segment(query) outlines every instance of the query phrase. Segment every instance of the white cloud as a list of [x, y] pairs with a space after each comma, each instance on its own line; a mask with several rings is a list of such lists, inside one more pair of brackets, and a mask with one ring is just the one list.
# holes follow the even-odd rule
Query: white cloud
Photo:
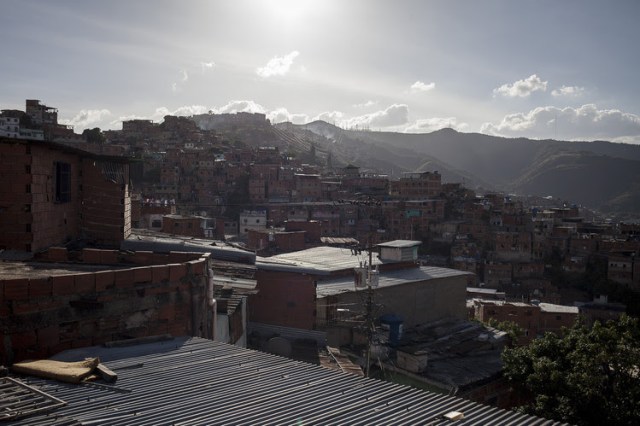
[[321, 120], [342, 127], [342, 123], [344, 115], [341, 111], [329, 111], [328, 112], [324, 112], [314, 117], [313, 117], [312, 121]]
[[309, 117], [305, 114], [296, 114], [290, 113], [285, 107], [281, 107], [267, 113], [267, 118], [273, 123], [290, 122], [294, 124], [305, 124], [309, 122]]
[[77, 133], [81, 133], [84, 129], [96, 127], [100, 127], [99, 125], [112, 114], [108, 109], [90, 110], [84, 110], [84, 109], [71, 119], [67, 120], [59, 120], [62, 124], [74, 126], [74, 131]]
[[526, 113], [519, 113], [507, 115], [498, 123], [484, 123], [481, 127], [481, 132], [491, 134], [503, 136], [521, 136], [537, 138], [548, 138], [572, 140], [588, 140], [603, 139], [608, 140], [640, 143], [640, 116], [614, 109], [608, 110], [600, 110], [593, 104], [586, 104], [577, 108], [560, 108], [549, 106], [536, 108]]
[[409, 110], [407, 104], [394, 104], [383, 110], [382, 110], [352, 118], [343, 121], [341, 127], [348, 128], [382, 128], [396, 126], [404, 124], [408, 122], [408, 116]]
[[181, 72], [181, 76], [182, 82], [187, 82], [189, 80], [189, 76], [186, 70], [184, 69], [182, 69]]
[[493, 90], [494, 96], [498, 94], [507, 97], [527, 97], [536, 91], [546, 91], [548, 82], [546, 81], [542, 81], [535, 73], [526, 79], [516, 81], [512, 84], [505, 84]]
[[215, 62], [211, 61], [212, 62], [201, 62], [201, 67], [203, 75], [207, 70], [211, 70], [212, 69], [216, 66]]
[[427, 133], [446, 128], [450, 128], [461, 131], [467, 128], [468, 124], [463, 122], [459, 123], [456, 117], [432, 117], [434, 118], [419, 119], [404, 129], [404, 133]]
[[585, 88], [576, 86], [563, 86], [558, 89], [554, 89], [551, 93], [553, 97], [577, 97], [581, 95], [585, 92]]
[[420, 81], [416, 81], [415, 83], [410, 86], [411, 91], [414, 92], [426, 92], [434, 89], [435, 87], [435, 82], [433, 82], [426, 84], [424, 82]]
[[211, 108], [213, 112], [218, 114], [229, 113], [245, 112], [256, 113], [264, 113], [266, 112], [265, 108], [261, 105], [251, 100], [233, 100], [223, 106], [218, 108]]
[[256, 74], [263, 78], [267, 78], [273, 76], [280, 76], [284, 75], [288, 73], [292, 65], [295, 58], [299, 55], [299, 51], [293, 51], [281, 57], [275, 56], [268, 61], [266, 65], [262, 67], [258, 67], [256, 70]]
[[179, 88], [178, 89], [178, 84], [174, 82], [171, 86], [172, 92], [174, 92], [174, 93], [178, 92]]
[[163, 115], [185, 116], [189, 116], [208, 113], [209, 109], [205, 106], [199, 105], [192, 105], [190, 106], [184, 106], [180, 107], [174, 111]]
[[378, 102], [376, 101], [370, 100], [366, 100], [368, 101], [358, 104], [351, 105], [355, 108], [365, 108], [373, 106], [378, 104]]

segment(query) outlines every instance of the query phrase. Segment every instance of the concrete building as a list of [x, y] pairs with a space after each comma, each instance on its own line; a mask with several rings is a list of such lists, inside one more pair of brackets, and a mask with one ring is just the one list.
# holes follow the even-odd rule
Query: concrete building
[[[311, 330], [325, 330], [330, 344], [338, 345], [354, 342], [353, 325], [342, 319], [364, 312], [364, 289], [356, 286], [354, 278], [355, 270], [369, 260], [366, 252], [335, 247], [317, 247], [311, 249], [264, 258], [257, 258], [257, 277], [259, 293], [250, 299], [250, 319], [255, 322]], [[465, 319], [467, 315], [465, 306], [466, 280], [467, 273], [444, 268], [419, 267], [411, 253], [419, 242], [383, 243], [382, 254], [372, 256], [373, 265], [379, 272], [378, 284], [373, 290], [373, 298], [382, 306], [375, 315], [396, 314], [403, 316], [407, 328], [444, 317]], [[350, 314], [344, 310], [343, 306], [349, 306]]]
[[20, 130], [19, 119], [16, 117], [7, 117], [0, 115], [0, 137], [5, 138], [16, 138], [20, 137]]
[[252, 211], [244, 211], [240, 213], [239, 218], [239, 236], [246, 236], [249, 230], [265, 230], [267, 226], [267, 214], [266, 210], [256, 210]]

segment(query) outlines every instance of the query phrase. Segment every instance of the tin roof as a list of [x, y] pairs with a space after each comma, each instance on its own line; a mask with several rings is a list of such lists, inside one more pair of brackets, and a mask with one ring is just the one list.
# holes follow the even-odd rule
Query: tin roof
[[364, 378], [277, 356], [198, 338], [181, 337], [171, 340], [124, 347], [92, 347], [67, 351], [55, 356], [57, 360], [69, 361], [98, 356], [104, 364], [119, 376], [115, 385], [96, 384], [76, 385], [29, 377], [21, 379], [32, 386], [66, 402], [66, 406], [56, 408], [48, 413], [36, 413], [18, 420], [23, 425], [62, 425], [91, 424], [111, 425], [202, 424], [286, 424], [413, 425], [417, 424], [446, 425], [453, 423], [443, 416], [455, 410], [464, 414], [464, 419], [457, 421], [456, 425], [484, 424], [501, 425], [552, 425], [557, 423], [539, 418], [486, 406], [456, 397], [427, 392], [402, 385]]
[[[378, 287], [389, 287], [414, 282], [426, 281], [436, 279], [466, 275], [470, 274], [469, 272], [437, 267], [426, 267], [421, 267], [387, 271], [382, 271], [379, 276]], [[316, 295], [321, 298], [347, 292], [355, 291], [354, 277], [348, 276], [329, 280], [317, 282]]]
[[539, 303], [538, 305], [543, 312], [556, 313], [567, 313], [578, 314], [580, 309], [576, 306], [572, 306], [562, 305], [547, 303]]
[[[368, 252], [344, 248], [322, 246], [294, 252], [268, 257], [256, 257], [256, 265], [258, 269], [284, 271], [292, 271], [323, 275], [327, 275], [331, 273], [355, 268], [366, 261], [368, 262]], [[372, 259], [373, 265], [377, 265], [382, 264], [375, 253]]]
[[255, 260], [255, 254], [249, 251], [240, 249], [232, 246], [222, 241], [173, 235], [153, 231], [136, 229], [132, 233], [129, 238], [122, 241], [120, 245], [120, 250], [166, 252], [175, 251], [207, 253], [211, 253], [211, 258], [226, 261], [253, 264]]
[[377, 244], [378, 247], [403, 248], [418, 246], [422, 244], [422, 241], [405, 240], [396, 240], [383, 243]]

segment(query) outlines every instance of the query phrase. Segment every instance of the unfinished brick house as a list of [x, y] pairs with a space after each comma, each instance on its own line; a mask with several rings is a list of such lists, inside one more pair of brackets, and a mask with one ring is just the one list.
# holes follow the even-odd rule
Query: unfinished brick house
[[0, 187], [0, 249], [37, 252], [52, 246], [82, 239], [102, 246], [118, 246], [119, 242], [131, 233], [131, 201], [129, 191], [129, 160], [123, 157], [98, 155], [65, 145], [47, 141], [0, 138], [0, 178], [3, 183]]
[[[207, 294], [209, 259], [208, 253], [171, 252], [167, 254], [148, 252], [122, 253], [118, 251], [85, 248], [79, 256], [60, 247], [54, 247], [39, 254], [38, 262], [0, 262], [0, 339], [0, 364], [7, 365], [22, 360], [48, 357], [66, 349], [96, 345], [116, 340], [162, 335], [213, 337], [212, 308]], [[221, 306], [221, 313], [224, 317], [226, 306]]]

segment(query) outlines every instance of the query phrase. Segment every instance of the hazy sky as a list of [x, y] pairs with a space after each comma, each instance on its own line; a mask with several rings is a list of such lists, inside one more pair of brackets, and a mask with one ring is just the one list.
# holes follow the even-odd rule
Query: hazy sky
[[247, 111], [264, 112], [273, 121], [305, 122], [320, 118], [341, 126], [408, 132], [429, 132], [442, 127], [507, 136], [591, 140], [600, 139], [640, 143], [640, 1], [536, 0], [396, 1], [368, 0], [230, 0], [226, 1], [162, 0], [57, 1], [0, 0], [1, 77], [0, 108], [24, 109], [24, 99], [36, 99], [59, 109], [60, 121], [74, 125], [77, 133], [88, 127], [120, 129], [122, 119], [147, 118], [160, 121], [165, 114], [190, 115], [194, 113]]

